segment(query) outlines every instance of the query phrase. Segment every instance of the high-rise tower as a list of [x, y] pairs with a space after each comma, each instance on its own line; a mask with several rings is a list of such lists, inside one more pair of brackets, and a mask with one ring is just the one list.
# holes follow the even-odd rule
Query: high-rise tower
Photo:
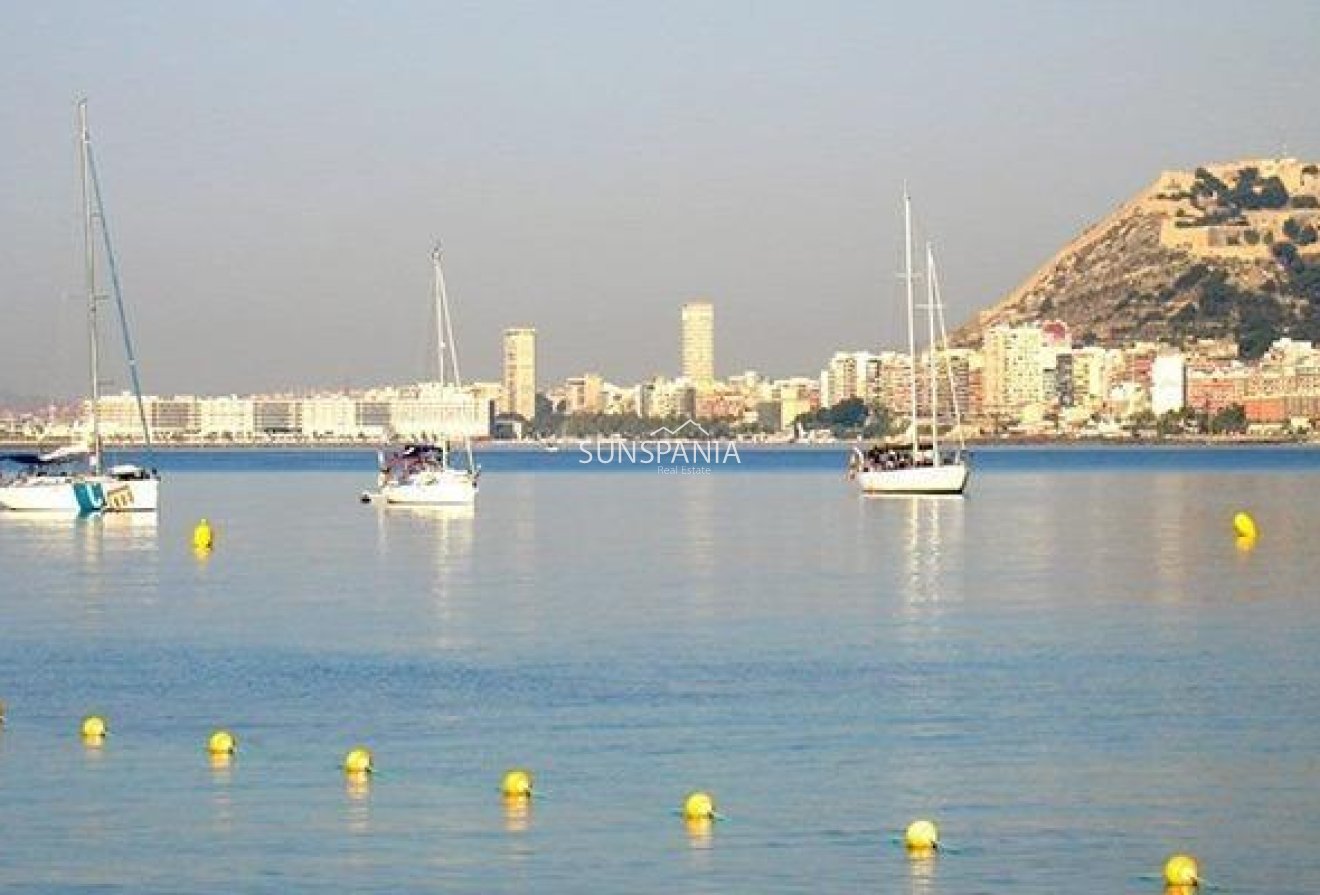
[[704, 301], [688, 302], [682, 306], [682, 336], [681, 340], [682, 362], [682, 376], [697, 385], [708, 384], [714, 380], [714, 313], [712, 303]]
[[518, 414], [529, 421], [535, 417], [536, 407], [536, 330], [530, 327], [506, 328], [503, 338], [503, 370], [504, 400], [500, 411]]

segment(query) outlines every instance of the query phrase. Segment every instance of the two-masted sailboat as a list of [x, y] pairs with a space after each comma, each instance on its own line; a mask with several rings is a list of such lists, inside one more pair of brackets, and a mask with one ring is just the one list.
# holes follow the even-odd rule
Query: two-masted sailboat
[[71, 445], [44, 453], [8, 454], [0, 458], [24, 467], [22, 473], [0, 482], [0, 508], [16, 511], [38, 511], [88, 514], [102, 512], [152, 512], [158, 509], [159, 478], [155, 471], [131, 464], [107, 464], [100, 423], [101, 363], [99, 306], [107, 297], [99, 292], [98, 237], [104, 252], [104, 265], [118, 317], [146, 452], [150, 456], [150, 430], [142, 398], [137, 364], [126, 316], [116, 262], [110, 239], [88, 126], [86, 100], [78, 103], [78, 139], [83, 217], [84, 273], [87, 296], [88, 341], [90, 357], [90, 427], [85, 444]]
[[[963, 438], [961, 417], [948, 349], [943, 310], [932, 247], [926, 243], [925, 304], [928, 337], [926, 374], [927, 416], [924, 421], [920, 415], [918, 359], [916, 349], [916, 305], [912, 251], [911, 198], [904, 192], [904, 268], [909, 358], [910, 425], [908, 437], [897, 441], [879, 441], [865, 449], [855, 448], [849, 460], [849, 472], [865, 494], [956, 495], [964, 492], [970, 475], [969, 458]], [[940, 357], [945, 359], [944, 370], [947, 378], [948, 398], [955, 447], [940, 439]]]

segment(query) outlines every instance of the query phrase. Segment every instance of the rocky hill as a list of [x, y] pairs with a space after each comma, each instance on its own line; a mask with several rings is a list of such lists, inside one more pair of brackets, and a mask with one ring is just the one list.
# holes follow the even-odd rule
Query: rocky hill
[[1177, 343], [1198, 339], [1234, 339], [1244, 357], [1256, 357], [1279, 336], [1320, 341], [1320, 166], [1290, 158], [1211, 164], [1191, 172], [1171, 171], [1065, 247], [1008, 296], [981, 313], [954, 336], [959, 344], [980, 344], [982, 330], [998, 324], [1019, 324], [1053, 319], [1068, 322], [1076, 339], [1089, 343], [1118, 344], [1151, 339]]

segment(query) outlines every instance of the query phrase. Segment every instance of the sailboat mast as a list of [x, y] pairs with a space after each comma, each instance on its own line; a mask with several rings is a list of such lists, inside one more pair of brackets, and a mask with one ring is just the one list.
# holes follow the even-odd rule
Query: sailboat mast
[[935, 269], [932, 267], [930, 274], [933, 288], [934, 310], [938, 318], [941, 351], [944, 357], [947, 382], [954, 426], [958, 438], [959, 448], [958, 457], [960, 461], [966, 450], [966, 446], [958, 400], [958, 391], [949, 354], [948, 342], [940, 283]]
[[[447, 341], [453, 370], [454, 385], [458, 391], [462, 389], [461, 373], [447, 295], [447, 290], [441, 262], [441, 248], [438, 242], [433, 255], [438, 305], [437, 310], [438, 316], [443, 322], [440, 335], [441, 353], [441, 385], [444, 381], [443, 358], [443, 347]], [[464, 442], [469, 471], [474, 470], [475, 466], [470, 437], [464, 434]]]
[[99, 364], [99, 343], [94, 240], [94, 227], [89, 166], [90, 162], [90, 141], [87, 120], [87, 101], [83, 99], [78, 102], [80, 180], [84, 217], [84, 271], [88, 305], [88, 327], [89, 339], [91, 422], [92, 426], [91, 451], [89, 459], [91, 470], [99, 474], [101, 467], [101, 440], [99, 420], [100, 387]]
[[934, 259], [932, 245], [928, 240], [925, 245], [926, 251], [926, 280], [928, 336], [928, 401], [930, 414], [932, 459], [935, 466], [940, 466], [940, 457], [938, 439], [938, 404], [935, 320]]
[[908, 342], [910, 363], [909, 368], [910, 412], [912, 439], [912, 450], [914, 459], [919, 450], [919, 439], [917, 415], [917, 387], [915, 336], [913, 267], [912, 260], [912, 235], [910, 198], [905, 185], [904, 192], [904, 242], [905, 274]]
[[445, 305], [441, 264], [442, 246], [438, 241], [432, 251], [433, 273], [433, 296], [435, 308], [436, 322], [438, 376], [439, 385], [443, 388], [445, 384], [445, 351], [446, 347], [445, 332]]

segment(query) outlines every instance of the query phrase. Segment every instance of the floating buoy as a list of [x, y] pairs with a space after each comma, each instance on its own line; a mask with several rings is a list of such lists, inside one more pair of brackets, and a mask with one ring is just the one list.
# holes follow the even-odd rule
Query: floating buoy
[[203, 551], [212, 549], [214, 545], [214, 535], [211, 527], [207, 519], [203, 518], [198, 522], [193, 531], [192, 538], [192, 544], [195, 550], [201, 550]]
[[1193, 857], [1179, 854], [1172, 857], [1167, 861], [1164, 869], [1165, 881], [1169, 886], [1196, 886], [1199, 882], [1199, 869], [1196, 861]]
[[0, 726], [3, 726], [5, 719], [5, 705], [3, 701], [0, 701]]
[[348, 752], [344, 760], [343, 769], [347, 774], [368, 774], [374, 772], [373, 756], [369, 749], [362, 747], [355, 747]]
[[514, 769], [507, 772], [504, 776], [501, 787], [502, 794], [507, 798], [530, 798], [533, 793], [533, 781], [531, 772], [521, 769]]
[[212, 755], [233, 755], [237, 749], [237, 741], [233, 734], [225, 730], [216, 730], [210, 737], [207, 744], [207, 752]]
[[702, 791], [695, 791], [688, 795], [684, 802], [683, 811], [684, 818], [688, 820], [710, 820], [715, 818], [716, 814], [713, 798], [707, 793]]
[[1256, 523], [1251, 515], [1243, 511], [1238, 511], [1233, 518], [1233, 525], [1235, 532], [1240, 538], [1254, 540], [1258, 533]]
[[81, 734], [84, 739], [98, 741], [104, 738], [108, 732], [108, 726], [106, 720], [100, 716], [94, 715], [90, 715], [83, 719], [81, 726]]
[[905, 831], [904, 844], [908, 849], [921, 851], [938, 850], [939, 846], [939, 837], [937, 825], [928, 820], [917, 820], [910, 824]]

